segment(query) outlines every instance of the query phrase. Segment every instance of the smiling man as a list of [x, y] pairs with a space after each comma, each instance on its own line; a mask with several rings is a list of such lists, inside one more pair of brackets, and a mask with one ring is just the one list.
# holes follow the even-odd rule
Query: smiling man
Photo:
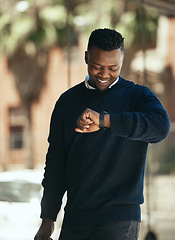
[[90, 79], [89, 80], [89, 84], [95, 88], [96, 88], [101, 91], [108, 89], [112, 84], [116, 82], [119, 76], [123, 62], [124, 54], [120, 49], [118, 49], [111, 51], [106, 51], [102, 50], [95, 46], [93, 46], [90, 50], [85, 53], [85, 60], [88, 66], [88, 70]]
[[97, 29], [91, 33], [85, 55], [85, 61], [88, 67], [88, 75], [84, 81], [62, 94], [56, 104], [52, 115], [49, 138], [49, 147], [46, 159], [46, 164], [43, 182], [44, 192], [41, 204], [42, 212], [41, 211], [42, 224], [34, 239], [48, 240], [54, 228], [54, 222], [61, 207], [63, 195], [67, 190], [67, 201], [62, 229], [59, 240], [137, 240], [139, 232], [139, 223], [141, 219], [140, 206], [143, 202], [143, 188], [146, 154], [149, 143], [156, 143], [167, 137], [170, 126], [169, 117], [159, 100], [148, 88], [123, 79], [120, 75], [124, 57], [124, 40], [120, 33], [110, 29]]

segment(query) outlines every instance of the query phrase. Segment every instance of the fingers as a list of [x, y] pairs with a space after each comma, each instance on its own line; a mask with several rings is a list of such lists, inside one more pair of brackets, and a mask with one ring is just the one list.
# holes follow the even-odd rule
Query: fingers
[[79, 130], [83, 131], [87, 131], [90, 127], [90, 123], [89, 125], [85, 124], [83, 124], [77, 123], [77, 125], [76, 132], [78, 128]]
[[87, 117], [86, 113], [84, 113], [78, 118], [77, 123], [77, 127], [82, 130], [88, 129], [93, 122], [91, 119]]
[[79, 117], [77, 121], [77, 124], [79, 124], [83, 126], [84, 125], [89, 125], [93, 123], [94, 122], [90, 119], [84, 119], [80, 117]]
[[75, 131], [80, 133], [84, 133], [89, 132], [88, 129], [85, 129], [75, 128]]
[[77, 128], [75, 128], [75, 131], [78, 132], [82, 133], [98, 131], [99, 129], [99, 113], [96, 112], [88, 108], [80, 115], [80, 116], [77, 120]]
[[97, 125], [92, 123], [93, 124], [90, 124], [88, 128], [78, 128], [80, 127], [75, 128], [75, 131], [81, 133], [86, 133], [95, 132], [99, 130], [100, 129], [98, 125], [97, 127]]

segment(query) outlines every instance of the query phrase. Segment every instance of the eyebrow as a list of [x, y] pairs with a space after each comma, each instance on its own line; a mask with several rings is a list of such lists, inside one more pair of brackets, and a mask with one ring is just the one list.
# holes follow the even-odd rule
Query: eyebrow
[[[95, 62], [93, 62], [91, 63], [99, 66], [104, 66]], [[118, 67], [118, 65], [110, 65], [107, 67]]]

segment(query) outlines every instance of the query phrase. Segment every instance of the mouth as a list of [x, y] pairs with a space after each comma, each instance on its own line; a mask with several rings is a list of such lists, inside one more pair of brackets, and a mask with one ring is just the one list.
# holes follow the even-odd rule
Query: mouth
[[110, 80], [103, 79], [103, 80], [98, 78], [97, 79], [100, 83], [104, 84], [110, 81]]

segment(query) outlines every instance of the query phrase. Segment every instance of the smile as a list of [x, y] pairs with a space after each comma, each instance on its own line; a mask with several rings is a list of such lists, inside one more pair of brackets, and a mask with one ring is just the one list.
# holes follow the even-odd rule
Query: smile
[[98, 78], [97, 80], [102, 83], [106, 83], [110, 80], [102, 80]]

